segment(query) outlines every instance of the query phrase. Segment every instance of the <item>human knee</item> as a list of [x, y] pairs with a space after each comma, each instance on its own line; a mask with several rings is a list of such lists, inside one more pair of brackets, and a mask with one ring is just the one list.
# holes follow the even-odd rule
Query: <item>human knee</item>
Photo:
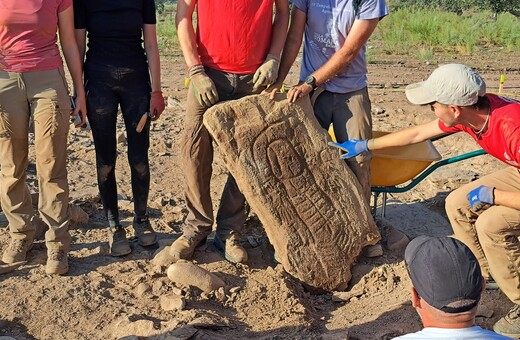
[[507, 221], [497, 207], [491, 207], [479, 215], [475, 223], [475, 228], [479, 236], [486, 235], [500, 235], [507, 236], [512, 229]]
[[469, 207], [468, 201], [467, 200], [465, 191], [460, 189], [458, 189], [453, 191], [446, 197], [445, 202], [445, 208], [448, 215], [449, 216], [453, 214], [453, 212], [464, 208]]
[[136, 163], [132, 163], [131, 166], [135, 175], [140, 178], [144, 178], [147, 176], [149, 176], [149, 165], [145, 162], [134, 162]]
[[98, 167], [98, 178], [99, 182], [105, 182], [107, 181], [109, 176], [114, 173], [114, 165], [102, 165]]
[[466, 196], [466, 192], [461, 188], [453, 191], [447, 196], [446, 201], [445, 201], [447, 206], [457, 207], [464, 206], [468, 206], [468, 202]]

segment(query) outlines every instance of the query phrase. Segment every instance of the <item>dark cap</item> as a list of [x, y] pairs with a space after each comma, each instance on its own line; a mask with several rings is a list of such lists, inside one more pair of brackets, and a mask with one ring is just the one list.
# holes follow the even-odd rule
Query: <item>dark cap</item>
[[[412, 283], [420, 298], [435, 308], [448, 313], [461, 313], [472, 309], [478, 304], [481, 295], [483, 280], [479, 264], [475, 256], [466, 245], [456, 239], [448, 237], [440, 237], [419, 236], [411, 241], [405, 251], [405, 259]], [[460, 304], [452, 304], [459, 301], [464, 302]]]

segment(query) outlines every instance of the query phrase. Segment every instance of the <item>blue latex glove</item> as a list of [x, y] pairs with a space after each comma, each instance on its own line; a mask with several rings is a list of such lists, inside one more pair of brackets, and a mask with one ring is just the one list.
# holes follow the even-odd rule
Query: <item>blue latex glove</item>
[[367, 144], [368, 140], [361, 140], [351, 139], [353, 140], [348, 140], [342, 143], [330, 142], [329, 141], [328, 145], [336, 147], [347, 152], [341, 156], [342, 159], [347, 159], [358, 155], [364, 152], [368, 152], [368, 148]]
[[470, 191], [466, 196], [469, 202], [470, 207], [473, 211], [477, 211], [483, 208], [487, 204], [494, 205], [494, 187], [490, 187], [482, 185]]

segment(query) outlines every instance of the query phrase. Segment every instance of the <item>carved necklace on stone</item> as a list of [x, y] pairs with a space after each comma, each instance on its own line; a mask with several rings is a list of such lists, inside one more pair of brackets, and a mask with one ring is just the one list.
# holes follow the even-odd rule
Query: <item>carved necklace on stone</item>
[[490, 107], [488, 107], [486, 120], [485, 121], [482, 127], [479, 131], [475, 131], [473, 128], [475, 135], [479, 137], [480, 135], [484, 130], [487, 126], [489, 121], [490, 115]]

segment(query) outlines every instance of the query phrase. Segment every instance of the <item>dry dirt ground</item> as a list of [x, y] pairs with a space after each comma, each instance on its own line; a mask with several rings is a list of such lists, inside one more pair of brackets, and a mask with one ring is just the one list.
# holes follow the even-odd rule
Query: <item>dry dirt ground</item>
[[[227, 286], [225, 291], [206, 294], [194, 288], [181, 287], [182, 293], [166, 276], [165, 270], [151, 260], [156, 249], [144, 249], [134, 241], [132, 254], [121, 259], [108, 256], [106, 225], [96, 187], [94, 145], [89, 131], [71, 129], [69, 152], [69, 178], [72, 201], [88, 213], [90, 220], [87, 225], [72, 225], [73, 244], [70, 254], [70, 272], [64, 277], [47, 277], [43, 266], [46, 260], [44, 241], [38, 240], [30, 254], [29, 262], [14, 272], [0, 276], [0, 335], [23, 339], [109, 339], [121, 337], [163, 339], [347, 339], [385, 339], [421, 329], [420, 321], [409, 301], [410, 281], [406, 273], [401, 251], [385, 251], [383, 256], [373, 259], [360, 257], [353, 269], [354, 276], [349, 289], [351, 298], [348, 302], [338, 301], [331, 294], [313, 295], [274, 262], [272, 249], [254, 212], [246, 223], [243, 242], [250, 255], [249, 265], [233, 265], [226, 261], [210, 242], [195, 253], [194, 262], [222, 278]], [[507, 69], [504, 93], [520, 99], [519, 56], [491, 51], [470, 57], [446, 56], [427, 62], [412, 57], [394, 56], [377, 57], [369, 66], [370, 93], [374, 109], [373, 116], [375, 130], [390, 131], [425, 122], [433, 118], [429, 108], [412, 106], [406, 100], [403, 89], [406, 84], [424, 79], [439, 63], [462, 62], [478, 69], [486, 79], [490, 91], [498, 91], [500, 70]], [[169, 105], [161, 119], [152, 125], [150, 154], [152, 177], [149, 207], [154, 227], [159, 234], [161, 246], [169, 244], [180, 234], [186, 210], [183, 198], [183, 171], [180, 164], [180, 142], [185, 108], [184, 64], [180, 55], [163, 58], [163, 90]], [[385, 220], [411, 237], [422, 234], [449, 235], [450, 229], [443, 207], [445, 197], [453, 188], [504, 166], [488, 156], [482, 156], [438, 169], [412, 190], [389, 196]], [[122, 123], [120, 127], [119, 160], [117, 170], [120, 205], [124, 226], [130, 226], [132, 216], [132, 199]], [[500, 291], [485, 292], [478, 324], [489, 329], [512, 305]], [[477, 149], [477, 144], [465, 135], [454, 135], [434, 143], [444, 158]], [[227, 172], [217, 149], [213, 173], [212, 192], [216, 209]], [[182, 310], [168, 311], [161, 307], [161, 298], [175, 293], [184, 295], [185, 305]], [[28, 172], [30, 189], [37, 192], [33, 153]], [[4, 249], [9, 239], [4, 218], [0, 231], [0, 250]], [[298, 69], [294, 69], [287, 83], [292, 85], [297, 79]]]

